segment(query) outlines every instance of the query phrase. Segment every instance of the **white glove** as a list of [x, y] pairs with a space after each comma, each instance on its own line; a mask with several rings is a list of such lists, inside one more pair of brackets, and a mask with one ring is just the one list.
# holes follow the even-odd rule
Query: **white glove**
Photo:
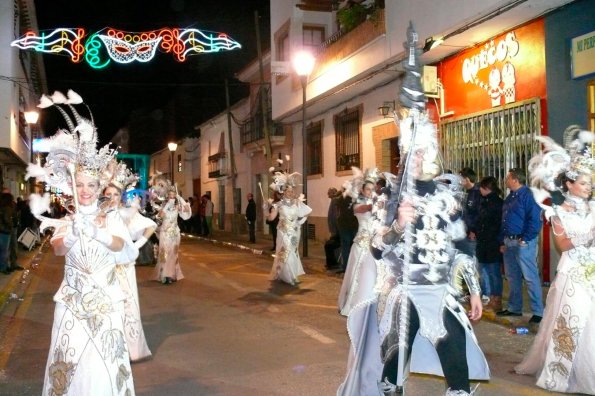
[[67, 249], [71, 249], [74, 244], [79, 240], [79, 236], [75, 235], [74, 232], [70, 232], [72, 233], [68, 233], [63, 239], [63, 244]]
[[87, 223], [83, 215], [79, 213], [76, 213], [73, 218], [72, 232], [74, 236], [78, 237], [83, 234], [82, 233]]
[[104, 229], [97, 227], [96, 223], [87, 222], [83, 232], [85, 235], [101, 243], [107, 247], [111, 246], [113, 239], [112, 235]]
[[177, 199], [178, 199], [181, 205], [185, 205], [186, 203], [186, 201], [179, 195], [177, 195]]
[[143, 236], [138, 239], [138, 240], [134, 242], [134, 246], [138, 249], [142, 248], [147, 242], [149, 240], [145, 237]]
[[269, 209], [269, 205], [268, 203], [264, 203], [263, 202], [262, 207], [264, 211], [268, 211]]

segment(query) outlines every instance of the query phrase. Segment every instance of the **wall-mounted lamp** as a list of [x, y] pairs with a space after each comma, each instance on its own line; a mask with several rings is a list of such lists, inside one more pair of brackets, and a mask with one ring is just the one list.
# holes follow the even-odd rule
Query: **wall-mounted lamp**
[[434, 48], [435, 48], [444, 42], [444, 38], [442, 37], [430, 37], [425, 40], [425, 44], [423, 48], [424, 53], [429, 51]]
[[385, 101], [382, 106], [378, 107], [378, 114], [384, 118], [388, 118], [392, 117], [392, 113], [395, 109], [395, 101]]
[[31, 125], [32, 124], [36, 124], [39, 118], [39, 113], [36, 111], [26, 111], [25, 113], [24, 111], [24, 116], [27, 123], [27, 124]]

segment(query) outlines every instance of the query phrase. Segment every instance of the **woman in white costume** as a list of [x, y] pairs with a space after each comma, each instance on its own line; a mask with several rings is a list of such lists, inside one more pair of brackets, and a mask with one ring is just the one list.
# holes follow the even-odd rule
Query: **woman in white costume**
[[350, 194], [354, 202], [353, 211], [359, 223], [358, 231], [354, 239], [349, 256], [346, 272], [344, 276], [338, 299], [338, 305], [340, 313], [345, 316], [363, 299], [373, 291], [376, 280], [376, 264], [370, 252], [370, 243], [375, 230], [383, 223], [384, 219], [378, 221], [375, 216], [376, 211], [375, 204], [377, 203], [375, 189], [379, 177], [377, 168], [370, 169], [364, 174], [357, 168], [353, 167], [354, 176], [351, 181], [344, 184], [345, 190], [344, 194]]
[[[124, 322], [125, 334], [131, 361], [135, 362], [150, 357], [151, 353], [146, 341], [142, 324], [135, 267], [135, 261], [116, 266], [116, 275], [126, 297], [124, 315]], [[129, 208], [122, 207], [121, 203], [123, 190], [128, 186], [136, 182], [136, 177], [127, 169], [125, 164], [119, 163], [118, 167], [114, 178], [104, 192], [104, 196], [109, 199], [110, 210], [115, 211], [125, 224], [136, 248], [140, 249], [156, 229], [156, 224], [151, 220], [139, 214], [139, 208], [136, 202]]]
[[[270, 280], [280, 280], [293, 286], [295, 286], [299, 283], [298, 276], [305, 274], [299, 255], [298, 250], [301, 232], [301, 226], [306, 220], [312, 209], [303, 202], [304, 198], [302, 194], [298, 197], [295, 190], [297, 173], [289, 174], [282, 172], [275, 172], [273, 179], [274, 181], [270, 187], [282, 195], [281, 200], [273, 204], [268, 216], [268, 220], [274, 220], [278, 213], [279, 216], [279, 222], [277, 226], [277, 237], [275, 257], [270, 274]], [[269, 210], [269, 206], [265, 203], [265, 213]]]
[[[537, 385], [549, 391], [595, 395], [595, 203], [592, 198], [592, 180], [595, 162], [590, 153], [593, 134], [587, 131], [581, 131], [577, 139], [568, 138], [564, 140], [573, 141], [569, 153], [545, 136], [540, 138], [548, 152], [533, 159], [531, 173], [533, 184], [538, 184], [551, 191], [557, 188], [564, 194], [563, 204], [546, 207], [546, 214], [550, 219], [556, 247], [562, 252], [555, 278], [549, 290], [543, 319], [533, 344], [523, 361], [515, 369], [516, 373], [536, 375]], [[565, 167], [553, 183], [550, 176], [558, 173], [555, 164], [565, 163]], [[576, 128], [569, 128], [566, 133], [576, 138]], [[545, 197], [534, 188], [538, 202]], [[552, 158], [565, 158], [565, 161], [551, 161]], [[586, 143], [587, 147], [581, 151], [576, 149]]]
[[[117, 153], [106, 146], [98, 152], [95, 147], [97, 138], [95, 129], [91, 122], [80, 117], [72, 105], [83, 102], [78, 95], [69, 90], [68, 98], [57, 92], [50, 98], [43, 96], [40, 107], [48, 107], [55, 104], [65, 117], [70, 131], [61, 130], [53, 137], [43, 141], [44, 151], [48, 152], [48, 159], [44, 168], [31, 164], [27, 174], [32, 175], [54, 187], [58, 187], [74, 197], [76, 213], [61, 220], [43, 219], [41, 227], [52, 226], [57, 227], [51, 242], [56, 255], [65, 256], [64, 278], [54, 298], [56, 304], [49, 352], [44, 380], [43, 395], [134, 395], [134, 387], [127, 346], [124, 334], [123, 315], [125, 297], [115, 275], [117, 265], [133, 261], [138, 254], [122, 221], [115, 213], [102, 214], [98, 207], [98, 197], [103, 186], [111, 177], [108, 165]], [[76, 119], [76, 124], [66, 113], [63, 104], [67, 104]]]
[[176, 190], [170, 189], [167, 196], [167, 200], [160, 209], [159, 213], [159, 217], [162, 221], [159, 234], [159, 251], [155, 274], [156, 278], [164, 284], [168, 284], [184, 278], [179, 262], [180, 230], [178, 226], [178, 216], [184, 220], [188, 220], [191, 216], [191, 206], [183, 200], [183, 198], [176, 194]]

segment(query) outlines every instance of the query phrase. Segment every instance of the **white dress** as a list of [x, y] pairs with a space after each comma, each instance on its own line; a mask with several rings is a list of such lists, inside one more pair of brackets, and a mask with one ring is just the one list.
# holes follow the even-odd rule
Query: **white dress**
[[298, 276], [305, 274], [298, 252], [301, 229], [301, 225], [313, 209], [297, 199], [289, 200], [283, 199], [276, 204], [279, 215], [279, 222], [277, 226], [277, 236], [275, 257], [270, 274], [270, 280], [279, 280], [295, 286], [298, 282]]
[[178, 226], [178, 215], [184, 220], [189, 220], [191, 213], [188, 203], [181, 204], [187, 206], [186, 210], [180, 211], [172, 205], [166, 204], [163, 210], [164, 214], [162, 220], [159, 233], [159, 252], [156, 267], [155, 279], [163, 282], [165, 278], [169, 278], [175, 281], [183, 279], [184, 277], [180, 267], [179, 260], [180, 230]]
[[582, 214], [567, 211], [557, 206], [556, 213], [569, 238], [581, 234], [590, 233], [590, 243], [572, 249], [562, 253], [558, 266], [556, 277], [549, 290], [543, 317], [538, 333], [531, 348], [525, 358], [515, 369], [516, 373], [536, 375], [537, 385], [551, 391], [571, 393], [581, 393], [595, 395], [595, 246], [593, 246], [593, 236], [595, 225], [593, 210]]
[[[65, 256], [64, 278], [54, 298], [56, 304], [49, 353], [45, 373], [43, 395], [70, 395], [74, 396], [87, 395], [134, 395], [134, 387], [128, 351], [124, 334], [123, 317], [125, 295], [116, 279], [115, 272], [116, 265], [134, 261], [138, 254], [122, 221], [114, 211], [106, 215], [106, 229], [126, 242], [121, 252], [113, 252], [102, 244], [90, 238], [85, 237], [75, 243]], [[55, 234], [53, 238], [62, 238], [69, 233], [71, 226], [60, 228]], [[93, 213], [89, 217], [96, 218]]]
[[[338, 306], [341, 314], [347, 316], [353, 307], [357, 305], [361, 301], [362, 297], [358, 297], [358, 292], [361, 287], [372, 289], [374, 285], [376, 277], [375, 264], [370, 252], [370, 242], [373, 235], [375, 226], [374, 217], [371, 211], [355, 214], [359, 224], [358, 231], [354, 239], [350, 252], [346, 270], [343, 280], [338, 299]], [[362, 280], [368, 285], [360, 285], [363, 275], [367, 278]], [[368, 263], [364, 264], [365, 260]], [[364, 292], [364, 295], [368, 293]]]
[[[128, 263], [116, 266], [116, 274], [126, 298], [124, 308], [124, 324], [126, 340], [129, 348], [130, 359], [134, 362], [151, 356], [151, 352], [147, 344], [142, 324], [140, 310], [137, 282], [135, 268], [135, 260]], [[156, 227], [156, 223], [142, 215], [135, 210], [131, 216], [125, 222], [132, 240], [135, 241], [142, 237], [144, 232], [147, 228]]]

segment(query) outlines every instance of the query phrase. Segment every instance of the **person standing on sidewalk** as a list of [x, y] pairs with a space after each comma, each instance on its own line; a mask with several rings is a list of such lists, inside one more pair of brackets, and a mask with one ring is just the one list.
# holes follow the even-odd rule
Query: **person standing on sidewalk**
[[210, 195], [206, 194], [202, 196], [202, 200], [204, 207], [203, 236], [212, 236], [212, 222], [214, 207], [214, 205], [211, 199]]
[[340, 273], [344, 273], [347, 268], [349, 256], [353, 242], [359, 226], [358, 221], [353, 210], [353, 202], [351, 196], [344, 196], [345, 188], [342, 188], [342, 193], [337, 197], [336, 201], [338, 213], [337, 221], [341, 247], [341, 266], [337, 272]]
[[13, 220], [12, 196], [7, 193], [0, 193], [0, 273], [9, 274], [12, 272], [9, 267], [10, 251], [10, 243]]
[[248, 192], [247, 196], [248, 204], [246, 208], [245, 217], [248, 225], [249, 233], [249, 243], [256, 243], [255, 237], [256, 238], [255, 234], [256, 228], [256, 204], [253, 198], [253, 194]]
[[[595, 332], [595, 278], [593, 274], [595, 267], [595, 202], [592, 197], [592, 178], [595, 171], [595, 160], [591, 155], [591, 146], [594, 136], [592, 132], [582, 131], [576, 126], [571, 126], [564, 132], [564, 142], [573, 142], [567, 145], [568, 153], [546, 136], [538, 137], [548, 152], [532, 159], [530, 163], [534, 193], [540, 186], [551, 192], [559, 188], [566, 200], [560, 205], [544, 206], [547, 219], [551, 222], [554, 242], [558, 250], [562, 252], [557, 268], [557, 272], [548, 293], [544, 316], [532, 346], [522, 362], [514, 368], [517, 373], [535, 375], [538, 386], [549, 391], [595, 395], [595, 346], [593, 336]], [[555, 158], [567, 158], [564, 168], [555, 180], [557, 161], [543, 161], [550, 158], [552, 153]], [[542, 190], [543, 194], [536, 195], [538, 200], [550, 194]]]
[[329, 239], [325, 242], [324, 246], [326, 262], [326, 269], [331, 270], [336, 269], [338, 265], [337, 260], [337, 250], [340, 249], [340, 239], [338, 229], [338, 223], [337, 219], [338, 215], [337, 203], [336, 199], [338, 195], [338, 189], [332, 187], [327, 190], [327, 195], [330, 200], [328, 209], [327, 218], [328, 229], [330, 234]]
[[482, 290], [482, 294], [489, 295], [490, 299], [487, 307], [495, 312], [502, 311], [502, 295], [503, 283], [501, 269], [502, 254], [499, 249], [499, 238], [503, 201], [500, 195], [500, 190], [496, 178], [492, 176], [487, 176], [480, 181], [479, 186], [481, 197], [476, 227], [476, 238], [477, 242], [476, 251], [476, 257], [479, 265], [481, 277], [484, 280], [481, 284]]
[[541, 213], [541, 208], [536, 202], [530, 189], [525, 185], [526, 181], [525, 172], [519, 168], [511, 168], [506, 177], [505, 182], [510, 191], [503, 204], [500, 238], [500, 250], [503, 254], [505, 272], [509, 285], [508, 309], [496, 312], [497, 316], [522, 316], [523, 303], [522, 288], [522, 280], [526, 282], [530, 301], [530, 305], [533, 316], [529, 319], [529, 323], [540, 323], [543, 314], [542, 290], [540, 277], [536, 259], [538, 236], [542, 226]]

